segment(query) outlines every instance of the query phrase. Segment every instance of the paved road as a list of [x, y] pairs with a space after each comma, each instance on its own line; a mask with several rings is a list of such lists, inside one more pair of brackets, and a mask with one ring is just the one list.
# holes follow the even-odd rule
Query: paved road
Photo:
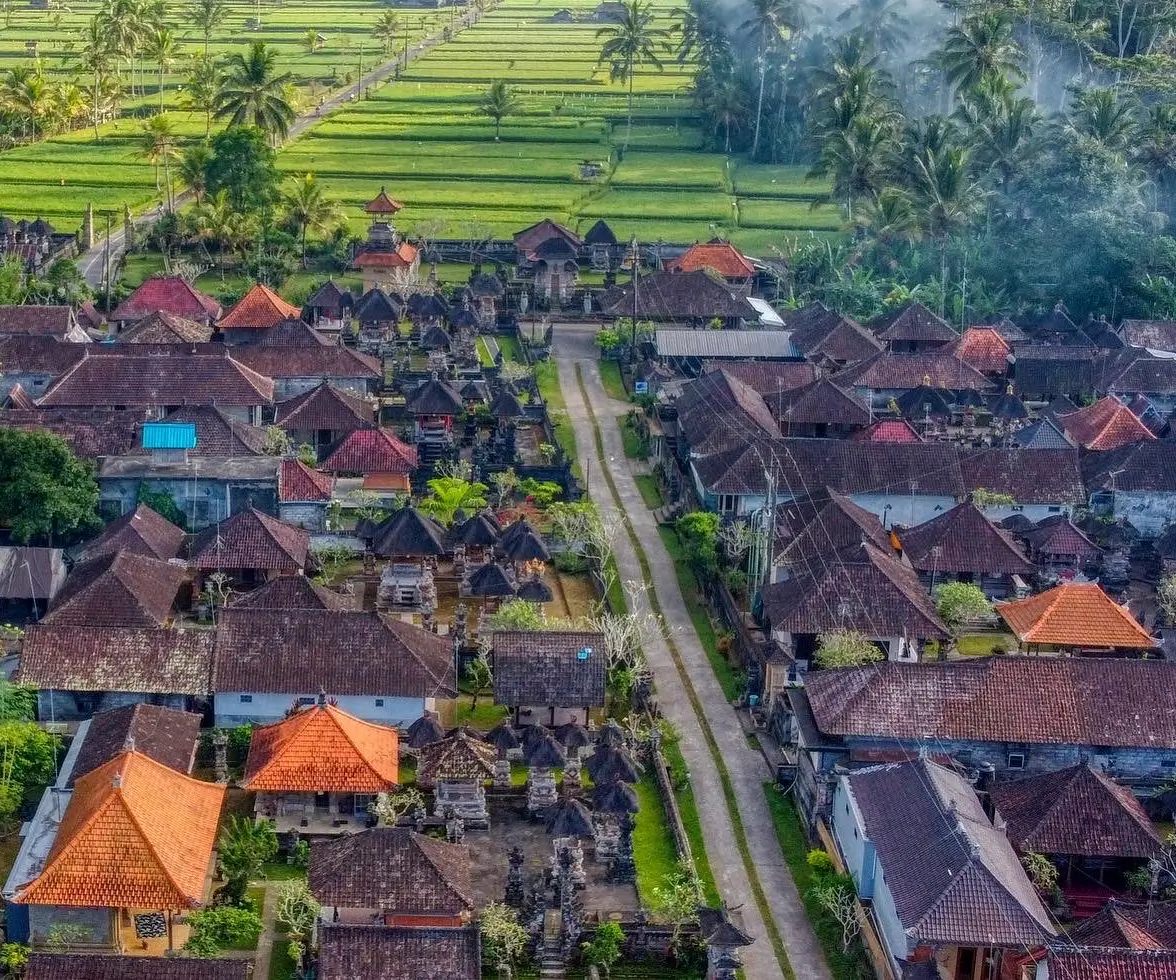
[[[288, 143], [338, 108], [355, 100], [361, 88], [367, 89], [393, 75], [403, 56], [403, 52], [391, 60], [383, 63], [352, 85], [326, 98], [320, 106], [297, 117], [291, 125], [287, 138]], [[91, 249], [81, 254], [77, 261], [78, 269], [93, 290], [103, 285], [106, 249], [106, 235], [101, 235]], [[450, 29], [451, 36], [476, 22], [481, 14], [477, 8], [472, 7], [452, 23], [408, 49], [406, 61], [410, 62], [443, 42], [445, 29]], [[110, 234], [110, 266], [113, 271], [126, 247], [126, 239], [121, 215], [116, 215], [113, 220], [115, 227]], [[136, 234], [147, 229], [163, 212], [157, 209], [134, 219]], [[191, 203], [193, 198], [190, 192], [186, 191], [174, 197], [177, 208]]]
[[[742, 729], [713, 672], [692, 625], [669, 556], [661, 542], [651, 512], [645, 507], [624, 454], [616, 418], [630, 407], [607, 396], [600, 382], [594, 337], [598, 325], [558, 323], [554, 331], [554, 348], [562, 388], [582, 460], [592, 460], [591, 496], [605, 513], [616, 506], [601, 473], [601, 465], [608, 466], [624, 509], [649, 562], [655, 592], [731, 778], [754, 867], [798, 980], [830, 980], [831, 976], [777, 843], [762, 784], [772, 776], [761, 753], [748, 746]], [[710, 863], [723, 899], [731, 906], [741, 906], [747, 930], [758, 939], [744, 954], [750, 980], [782, 977], [736, 843], [719, 775], [682, 678], [663, 639], [659, 638], [646, 648], [662, 711], [682, 733], [682, 749], [691, 774]], [[628, 536], [620, 534], [616, 556], [622, 579], [641, 581], [642, 574]], [[606, 459], [598, 459], [590, 420], [574, 374], [577, 362], [600, 428]]]

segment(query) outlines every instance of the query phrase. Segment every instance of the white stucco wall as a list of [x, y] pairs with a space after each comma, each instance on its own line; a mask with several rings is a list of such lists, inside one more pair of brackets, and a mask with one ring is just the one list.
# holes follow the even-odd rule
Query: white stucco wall
[[[317, 694], [309, 692], [302, 694], [268, 694], [240, 692], [219, 692], [214, 697], [215, 723], [217, 727], [233, 727], [244, 724], [268, 724], [282, 719], [297, 699], [304, 699], [307, 705], [317, 700]], [[373, 696], [339, 696], [328, 693], [343, 711], [367, 721], [392, 726], [407, 726], [434, 707], [434, 699], [385, 696], [381, 698]]]

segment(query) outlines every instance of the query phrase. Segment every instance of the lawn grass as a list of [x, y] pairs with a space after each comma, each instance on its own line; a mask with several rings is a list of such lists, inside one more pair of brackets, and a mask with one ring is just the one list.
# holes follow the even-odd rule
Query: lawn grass
[[471, 707], [473, 699], [470, 695], [462, 694], [457, 698], [455, 712], [455, 725], [459, 727], [468, 726], [481, 731], [488, 731], [494, 727], [509, 714], [509, 709], [504, 706], [494, 704], [492, 695], [485, 693], [480, 697], [476, 707]]
[[285, 862], [268, 862], [263, 865], [263, 877], [269, 881], [282, 881], [300, 879], [305, 879], [307, 875], [307, 870]]
[[664, 883], [665, 879], [678, 869], [679, 863], [673, 837], [653, 774], [648, 770], [634, 787], [638, 797], [639, 809], [636, 815], [633, 833], [633, 848], [637, 874], [637, 891], [643, 906], [649, 909], [653, 900], [653, 889]]
[[273, 937], [273, 944], [268, 973], [268, 980], [294, 980], [298, 977], [297, 964], [290, 956], [288, 952], [289, 943], [286, 937], [286, 929], [280, 925], [275, 925], [275, 931]]
[[834, 980], [857, 980], [861, 976], [860, 967], [862, 957], [858, 954], [846, 954], [843, 949], [841, 927], [826, 914], [808, 897], [815, 880], [812, 868], [808, 865], [807, 856], [811, 848], [806, 838], [796, 810], [790, 798], [783, 794], [773, 782], [765, 782], [763, 786], [776, 835], [786, 864], [805, 906], [808, 916], [821, 945]]
[[963, 634], [956, 640], [956, 650], [959, 655], [965, 657], [981, 657], [993, 655], [994, 647], [1000, 647], [1004, 652], [1008, 652], [1016, 647], [1016, 640], [1010, 633], [987, 633]]
[[629, 394], [624, 385], [619, 362], [610, 359], [601, 361], [599, 365], [602, 386], [609, 397], [621, 401], [629, 401]]
[[627, 459], [643, 460], [648, 458], [648, 450], [645, 442], [636, 430], [628, 416], [617, 419], [621, 436], [624, 455]]
[[560, 387], [557, 366], [553, 360], [537, 362], [534, 367], [534, 377], [540, 394], [547, 406], [549, 415], [554, 429], [557, 442], [569, 460], [578, 461], [578, 455], [575, 435]]
[[710, 866], [700, 819], [692, 787], [689, 782], [689, 772], [676, 739], [666, 739], [663, 743], [663, 752], [671, 774], [676, 771], [688, 773], [685, 784], [674, 789], [675, 798], [691, 849], [704, 897], [708, 905], [718, 906], [720, 898], [713, 872]]
[[[246, 897], [256, 903], [256, 909], [259, 917], [263, 915], [267, 897], [265, 888], [260, 886], [254, 886], [246, 888]], [[251, 941], [244, 941], [231, 945], [229, 949], [244, 951], [257, 950], [259, 940], [255, 939]]]
[[658, 526], [658, 533], [673, 562], [679, 586], [696, 633], [725, 696], [732, 701], [742, 695], [743, 681], [737, 668], [718, 650], [716, 634], [708, 611], [709, 607], [705, 597], [700, 592], [695, 576], [686, 559], [682, 545], [675, 530], [667, 526]]
[[664, 502], [661, 491], [656, 477], [650, 474], [643, 474], [633, 477], [645, 505], [651, 510], [656, 510], [663, 506]]

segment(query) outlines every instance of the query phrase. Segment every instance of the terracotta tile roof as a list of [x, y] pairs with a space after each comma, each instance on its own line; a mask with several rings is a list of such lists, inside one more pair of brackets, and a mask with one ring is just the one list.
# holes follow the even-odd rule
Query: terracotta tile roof
[[1080, 558], [1093, 560], [1102, 554], [1102, 550], [1067, 518], [1059, 519], [1046, 519], [1023, 535], [1035, 555], [1054, 556], [1076, 556]]
[[550, 219], [546, 218], [514, 234], [513, 239], [515, 245], [518, 250], [525, 253], [531, 253], [542, 243], [553, 237], [561, 238], [574, 248], [579, 249], [582, 244], [581, 239], [573, 232], [563, 225]]
[[259, 374], [274, 379], [315, 378], [323, 381], [333, 378], [360, 379], [366, 382], [383, 378], [381, 365], [377, 359], [350, 349], [328, 344], [312, 346], [276, 347], [257, 345], [233, 348], [233, 357]]
[[308, 707], [278, 722], [256, 728], [251, 741], [242, 785], [252, 791], [281, 792], [303, 792], [380, 793], [394, 788], [398, 781], [398, 736], [395, 729], [363, 721], [344, 712], [336, 706], [327, 703]]
[[314, 609], [268, 609], [228, 607], [222, 611], [217, 631], [214, 689], [219, 692], [253, 692], [305, 695], [322, 689], [338, 696], [450, 697], [455, 695], [452, 643], [422, 629], [369, 612]]
[[52, 953], [32, 952], [23, 975], [26, 980], [249, 980], [252, 976], [252, 961], [243, 959], [202, 959], [182, 957], [116, 956], [100, 954]]
[[67, 305], [0, 305], [0, 334], [33, 334], [63, 338], [75, 324], [75, 318], [71, 307]]
[[493, 776], [496, 757], [496, 749], [463, 729], [458, 729], [443, 739], [421, 748], [418, 766], [418, 782], [427, 788], [446, 781], [485, 781]]
[[931, 761], [922, 759], [863, 769], [843, 777], [862, 817], [863, 836], [873, 843], [900, 922], [912, 945], [924, 944], [1034, 947], [1055, 933], [1047, 913], [1007, 839], [989, 821], [972, 787], [961, 776]]
[[42, 408], [34, 406], [31, 410], [8, 409], [0, 412], [0, 425], [25, 431], [46, 431], [62, 437], [81, 459], [95, 460], [103, 456], [116, 456], [131, 452], [137, 446], [139, 428], [143, 419], [143, 412], [138, 409], [119, 410], [89, 407], [57, 408]]
[[[606, 649], [603, 634], [593, 632], [539, 631], [535, 632], [495, 632], [491, 638], [493, 653], [493, 687], [495, 703], [512, 707], [523, 706], [597, 707], [605, 704]], [[582, 650], [591, 651], [585, 660], [579, 658]]]
[[1176, 950], [1143, 950], [1101, 949], [1086, 947], [1075, 948], [1058, 946], [1051, 949], [1049, 960], [1049, 980], [1169, 980], [1176, 975]]
[[1158, 644], [1127, 611], [1108, 596], [1097, 583], [1063, 583], [1041, 594], [998, 604], [995, 609], [1022, 643], [1067, 647], [1109, 647], [1125, 649], [1152, 649]]
[[133, 749], [178, 772], [189, 773], [193, 763], [202, 719], [199, 714], [141, 703], [96, 713], [91, 719], [73, 766], [70, 784], [124, 752]]
[[915, 571], [872, 544], [862, 543], [854, 555], [844, 555], [837, 561], [798, 567], [790, 579], [766, 586], [761, 591], [764, 613], [774, 629], [803, 634], [853, 629], [871, 637], [890, 637], [900, 635], [923, 639], [946, 638], [947, 630]]
[[144, 282], [109, 315], [111, 321], [132, 321], [141, 319], [152, 313], [161, 311], [200, 320], [215, 319], [221, 316], [222, 308], [216, 301], [198, 291], [179, 276], [150, 278]]
[[275, 407], [275, 423], [286, 431], [328, 429], [336, 431], [375, 427], [375, 406], [372, 402], [337, 388], [324, 381], [309, 391], [279, 403]]
[[80, 563], [73, 568], [42, 621], [47, 624], [81, 626], [120, 626], [149, 628], [163, 625], [170, 619], [177, 594], [188, 573], [183, 566], [129, 552], [105, 552]]
[[308, 883], [313, 895], [323, 906], [378, 909], [390, 914], [456, 916], [473, 909], [475, 903], [469, 846], [445, 842], [402, 828], [381, 827], [328, 840], [319, 839], [311, 844]]
[[214, 406], [191, 405], [177, 410], [166, 417], [166, 422], [192, 422], [196, 427], [197, 443], [195, 448], [187, 452], [190, 457], [228, 457], [265, 455], [266, 435], [264, 428], [251, 425], [229, 415], [221, 409]]
[[1036, 570], [1005, 532], [993, 525], [969, 500], [924, 523], [898, 532], [904, 555], [918, 571], [936, 573], [969, 573], [983, 575], [1032, 575]]
[[969, 327], [954, 345], [953, 352], [964, 362], [977, 370], [985, 373], [1000, 374], [1007, 372], [1009, 365], [1008, 356], [1011, 352], [1011, 346], [994, 327]]
[[267, 286], [258, 282], [246, 292], [241, 298], [220, 320], [218, 326], [220, 330], [266, 329], [285, 319], [298, 319], [301, 315], [301, 309], [288, 303]]
[[1159, 851], [1162, 841], [1133, 793], [1084, 763], [1054, 772], [1040, 774], [997, 785], [991, 791], [992, 801], [1007, 824], [1006, 833], [1014, 847], [1023, 852], [1050, 854], [1151, 859]]
[[252, 507], [235, 515], [217, 525], [213, 525], [197, 534], [190, 545], [191, 565], [199, 569], [257, 569], [291, 572], [305, 569], [309, 548], [309, 534], [304, 530], [285, 523]]
[[161, 516], [146, 504], [138, 504], [135, 509], [110, 522], [101, 533], [84, 545], [84, 552], [87, 557], [95, 557], [105, 553], [121, 551], [166, 560], [177, 556], [184, 539], [184, 532]]
[[709, 268], [728, 279], [749, 279], [754, 277], [755, 269], [751, 262], [729, 243], [716, 242], [694, 244], [679, 258], [669, 263], [668, 268], [674, 271], [693, 271]]
[[920, 353], [900, 353], [880, 352], [857, 364], [853, 364], [836, 374], [834, 379], [839, 385], [886, 390], [899, 390], [917, 388], [929, 378], [933, 386], [954, 391], [972, 390], [985, 391], [993, 384], [988, 377], [964, 362], [949, 350], [934, 350]]
[[237, 608], [266, 609], [312, 609], [349, 610], [355, 608], [355, 597], [341, 594], [314, 583], [306, 575], [284, 575], [271, 580], [258, 589], [232, 597], [228, 605]]
[[117, 342], [134, 344], [147, 343], [157, 344], [176, 343], [204, 343], [210, 340], [213, 330], [205, 323], [162, 311], [147, 315], [117, 336]]
[[214, 635], [210, 630], [37, 625], [27, 629], [23, 644], [19, 672], [23, 682], [36, 687], [75, 691], [126, 692], [207, 696], [209, 688], [213, 657]]
[[983, 489], [1012, 496], [1018, 504], [1041, 503], [1057, 505], [1079, 505], [1085, 503], [1087, 498], [1077, 449], [1007, 449], [992, 448], [960, 452], [959, 462], [964, 492]]
[[881, 443], [920, 443], [924, 441], [907, 419], [883, 419], [875, 422], [867, 428], [853, 434], [852, 438], [857, 441]]
[[1068, 937], [1075, 945], [1092, 947], [1144, 949], [1158, 950], [1163, 949], [1176, 950], [1176, 901], [1155, 901], [1144, 904], [1133, 904], [1113, 899], [1097, 914], [1078, 923], [1069, 931]]
[[1092, 405], [1069, 414], [1061, 416], [1058, 420], [1067, 434], [1086, 449], [1103, 451], [1116, 449], [1141, 440], [1154, 440], [1154, 436], [1129, 408], [1111, 396], [1106, 396]]
[[415, 246], [403, 240], [393, 249], [382, 249], [363, 247], [355, 256], [353, 262], [354, 266], [361, 269], [385, 269], [410, 267], [417, 258], [418, 250]]
[[67, 342], [50, 337], [31, 335], [0, 336], [0, 361], [6, 373], [23, 373], [54, 376], [62, 374], [82, 359], [93, 345]]
[[1109, 658], [1003, 656], [945, 663], [877, 663], [869, 667], [809, 672], [804, 691], [820, 731], [830, 735], [922, 740], [931, 731], [937, 739], [1119, 747], [1176, 748], [1176, 665], [1155, 661]]
[[955, 341], [959, 338], [959, 334], [943, 320], [919, 302], [912, 302], [891, 313], [878, 318], [869, 324], [870, 328], [880, 339], [890, 342], [913, 341], [947, 343]]
[[110, 345], [114, 350], [85, 357], [69, 371], [55, 381], [40, 401], [41, 406], [98, 406], [155, 407], [189, 405], [256, 406], [273, 402], [273, 382], [224, 352], [217, 354], [189, 354], [185, 345], [167, 345], [175, 349], [171, 356], [141, 355], [139, 345]]
[[708, 360], [701, 363], [704, 375], [721, 370], [730, 377], [746, 385], [763, 396], [804, 387], [817, 379], [817, 368], [808, 362], [790, 361], [762, 361], [734, 362], [727, 360]]
[[353, 473], [363, 475], [374, 473], [409, 474], [419, 466], [416, 448], [407, 445], [386, 429], [358, 429], [349, 433], [334, 447], [321, 465], [322, 470], [337, 473]]
[[366, 213], [373, 214], [394, 214], [403, 208], [403, 204], [392, 199], [386, 192], [385, 188], [381, 187], [380, 191], [377, 196], [365, 205], [364, 209]]
[[28, 904], [145, 909], [185, 909], [203, 903], [225, 787], [197, 780], [162, 765], [141, 752], [125, 752], [78, 779], [42, 872], [16, 894], [15, 901]]
[[476, 927], [454, 928], [434, 928], [342, 925], [332, 925], [321, 928], [317, 978], [324, 980], [479, 980], [481, 973], [480, 933]]
[[864, 426], [870, 422], [872, 412], [868, 407], [855, 396], [840, 388], [827, 378], [821, 378], [806, 387], [779, 394], [764, 396], [765, 401], [781, 423], [782, 427], [830, 424], [849, 426], [853, 425]]
[[322, 502], [331, 500], [334, 487], [334, 478], [328, 474], [318, 472], [308, 467], [300, 459], [282, 459], [279, 471], [278, 490], [278, 499], [282, 502]]

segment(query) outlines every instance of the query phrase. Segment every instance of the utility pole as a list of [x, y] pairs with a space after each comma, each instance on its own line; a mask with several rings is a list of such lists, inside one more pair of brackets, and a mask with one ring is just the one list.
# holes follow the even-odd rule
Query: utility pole
[[639, 249], [637, 235], [634, 233], [631, 239], [632, 260], [632, 291], [630, 364], [631, 368], [635, 365], [636, 345], [636, 331], [638, 304], [639, 265]]
[[363, 50], [364, 46], [362, 40], [359, 45], [358, 78], [357, 98], [362, 101], [363, 95]]
[[110, 273], [111, 213], [109, 210], [106, 215], [106, 234], [104, 252], [104, 268], [105, 298], [106, 312], [111, 313]]

